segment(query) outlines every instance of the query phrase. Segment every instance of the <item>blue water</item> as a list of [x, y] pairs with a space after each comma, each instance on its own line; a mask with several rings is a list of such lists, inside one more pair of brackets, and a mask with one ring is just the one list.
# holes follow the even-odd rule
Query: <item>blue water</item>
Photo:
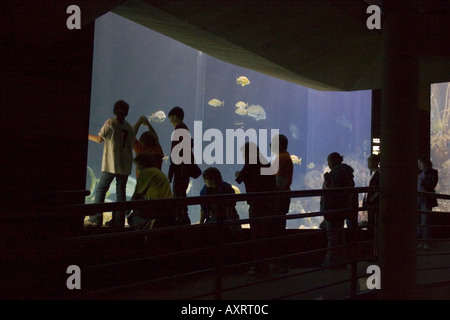
[[[326, 158], [329, 153], [337, 151], [344, 156], [344, 161], [354, 167], [356, 186], [366, 186], [368, 174], [366, 159], [370, 153], [371, 91], [347, 92], [323, 92], [314, 90], [221, 61], [133, 22], [112, 13], [108, 13], [96, 20], [90, 122], [89, 132], [96, 135], [106, 119], [113, 117], [112, 109], [115, 101], [122, 99], [131, 104], [127, 119], [132, 125], [141, 116], [162, 110], [167, 114], [172, 107], [179, 106], [185, 110], [185, 122], [193, 135], [194, 121], [201, 121], [203, 129], [216, 128], [225, 135], [225, 129], [265, 129], [270, 130], [276, 129], [289, 138], [288, 152], [302, 159], [300, 164], [294, 164], [294, 178], [291, 188], [295, 190], [321, 188], [323, 174], [326, 170]], [[259, 120], [249, 116], [242, 116], [235, 113], [237, 101], [261, 106], [266, 113], [266, 118]], [[170, 138], [173, 128], [167, 119], [161, 123], [152, 123], [159, 136], [165, 154], [169, 156]], [[100, 177], [101, 159], [103, 146], [89, 141], [88, 165]], [[296, 199], [291, 202], [291, 213], [318, 210], [318, 198], [300, 200]], [[221, 170], [224, 180], [236, 185], [244, 193], [245, 187], [234, 182], [234, 172], [242, 168], [241, 164], [220, 164], [215, 166]], [[308, 227], [317, 226], [318, 220], [289, 221], [288, 227], [297, 228], [301, 225]], [[203, 183], [201, 177], [193, 182], [188, 196], [198, 195]], [[189, 209], [193, 224], [199, 220], [198, 206]], [[238, 204], [239, 215], [243, 218], [248, 217], [246, 204]], [[246, 76], [250, 81], [249, 85], [241, 86], [235, 82], [239, 76]], [[224, 106], [214, 107], [207, 104], [213, 98], [224, 102]], [[164, 163], [162, 170], [167, 174], [168, 164]], [[115, 200], [115, 195], [109, 195], [110, 200]], [[87, 179], [87, 188], [90, 188], [90, 179]], [[143, 132], [145, 127], [141, 127], [138, 136]], [[204, 169], [208, 166], [203, 163], [200, 167]], [[203, 148], [210, 143], [204, 141]], [[134, 169], [131, 182], [134, 178]]]

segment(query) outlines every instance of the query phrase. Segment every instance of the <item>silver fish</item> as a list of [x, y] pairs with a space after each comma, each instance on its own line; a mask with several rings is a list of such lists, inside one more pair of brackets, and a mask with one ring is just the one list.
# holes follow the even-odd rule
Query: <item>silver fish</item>
[[266, 119], [266, 113], [264, 109], [259, 105], [252, 105], [247, 108], [247, 112], [248, 116], [255, 118], [257, 121]]
[[298, 130], [297, 126], [293, 123], [291, 121], [289, 128], [290, 131], [293, 139], [295, 140], [299, 140], [300, 136], [299, 130]]
[[348, 130], [352, 131], [352, 125], [346, 118], [345, 114], [341, 116], [335, 116], [334, 119], [336, 123], [344, 127], [345, 128], [350, 129]]
[[155, 122], [160, 123], [158, 122], [163, 122], [166, 118], [166, 114], [161, 110], [160, 110], [156, 112], [151, 114], [152, 115], [148, 116], [149, 121]]

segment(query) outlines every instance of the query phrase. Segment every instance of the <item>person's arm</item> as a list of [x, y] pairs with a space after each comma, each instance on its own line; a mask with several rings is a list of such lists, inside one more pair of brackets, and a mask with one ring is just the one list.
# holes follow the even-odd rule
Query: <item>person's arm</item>
[[235, 177], [236, 177], [235, 181], [239, 184], [243, 182], [245, 180], [247, 173], [249, 169], [247, 164], [244, 164], [242, 170], [238, 171], [235, 172]]
[[104, 139], [97, 135], [95, 135], [89, 134], [88, 137], [89, 140], [97, 143], [103, 143], [104, 141]]
[[150, 132], [156, 137], [156, 141], [158, 145], [159, 143], [159, 138], [155, 130], [151, 124], [145, 116], [141, 116], [138, 120], [133, 127], [133, 129], [136, 135], [137, 135], [138, 131], [140, 126], [143, 125], [147, 126], [149, 132]]
[[146, 124], [146, 121], [148, 124], [148, 121], [145, 116], [140, 116], [139, 118], [133, 126], [133, 129], [136, 135], [137, 135], [139, 129], [142, 124]]

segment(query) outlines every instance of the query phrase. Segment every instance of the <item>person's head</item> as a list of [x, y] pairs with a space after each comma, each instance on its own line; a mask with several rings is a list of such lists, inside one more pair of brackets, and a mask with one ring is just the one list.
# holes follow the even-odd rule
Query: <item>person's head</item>
[[376, 154], [372, 154], [368, 157], [367, 162], [367, 163], [369, 170], [373, 171], [377, 169], [379, 167], [380, 161], [380, 156]]
[[134, 162], [138, 171], [144, 170], [144, 169], [157, 166], [156, 165], [156, 163], [155, 158], [152, 153], [148, 152], [141, 152], [134, 158]]
[[336, 152], [332, 152], [334, 153], [329, 154], [327, 158], [327, 162], [330, 169], [332, 169], [336, 166], [342, 163], [343, 161], [343, 156]]
[[288, 140], [286, 136], [281, 134], [274, 136], [272, 140], [271, 141], [271, 151], [276, 154], [278, 154], [287, 150], [288, 144]]
[[427, 157], [420, 157], [418, 160], [418, 165], [420, 170], [423, 170], [428, 168], [432, 168], [432, 164], [431, 160]]
[[139, 142], [145, 146], [146, 147], [152, 147], [158, 144], [158, 140], [157, 136], [153, 133], [149, 131], [144, 131], [146, 132], [143, 132], [139, 140]]
[[170, 110], [168, 114], [168, 117], [170, 122], [173, 126], [174, 127], [180, 123], [182, 123], [184, 119], [184, 113], [183, 109], [177, 106], [176, 106]]
[[205, 183], [208, 188], [217, 188], [219, 184], [222, 180], [222, 176], [220, 172], [217, 168], [213, 167], [210, 167], [203, 171], [202, 175]]
[[113, 112], [117, 119], [121, 122], [123, 122], [123, 121], [128, 114], [129, 110], [129, 104], [127, 103], [123, 100], [117, 100], [114, 105]]

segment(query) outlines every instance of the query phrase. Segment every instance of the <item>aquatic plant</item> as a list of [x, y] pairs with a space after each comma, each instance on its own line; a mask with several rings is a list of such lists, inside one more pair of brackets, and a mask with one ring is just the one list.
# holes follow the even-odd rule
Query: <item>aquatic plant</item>
[[[431, 106], [430, 119], [430, 152], [434, 168], [439, 171], [439, 181], [436, 190], [439, 193], [450, 194], [450, 169], [449, 150], [450, 134], [449, 130], [450, 110], [450, 83], [443, 83], [439, 84], [433, 84], [431, 87], [431, 95], [430, 100]], [[439, 206], [436, 210], [441, 211], [450, 211], [450, 202], [438, 200]]]
[[95, 189], [97, 184], [99, 180], [95, 175], [94, 171], [88, 166], [87, 165], [87, 169], [89, 176], [90, 180], [87, 181], [87, 184], [90, 183], [89, 189], [90, 193], [89, 195], [85, 197], [85, 204], [93, 203], [94, 202], [95, 194]]
[[447, 143], [450, 139], [450, 135], [448, 130], [450, 115], [450, 83], [448, 83], [444, 97], [441, 97], [443, 88], [439, 85], [433, 85], [431, 92], [431, 126], [430, 124], [431, 134], [430, 141], [433, 158], [435, 165], [442, 165], [448, 158], [448, 152]]

